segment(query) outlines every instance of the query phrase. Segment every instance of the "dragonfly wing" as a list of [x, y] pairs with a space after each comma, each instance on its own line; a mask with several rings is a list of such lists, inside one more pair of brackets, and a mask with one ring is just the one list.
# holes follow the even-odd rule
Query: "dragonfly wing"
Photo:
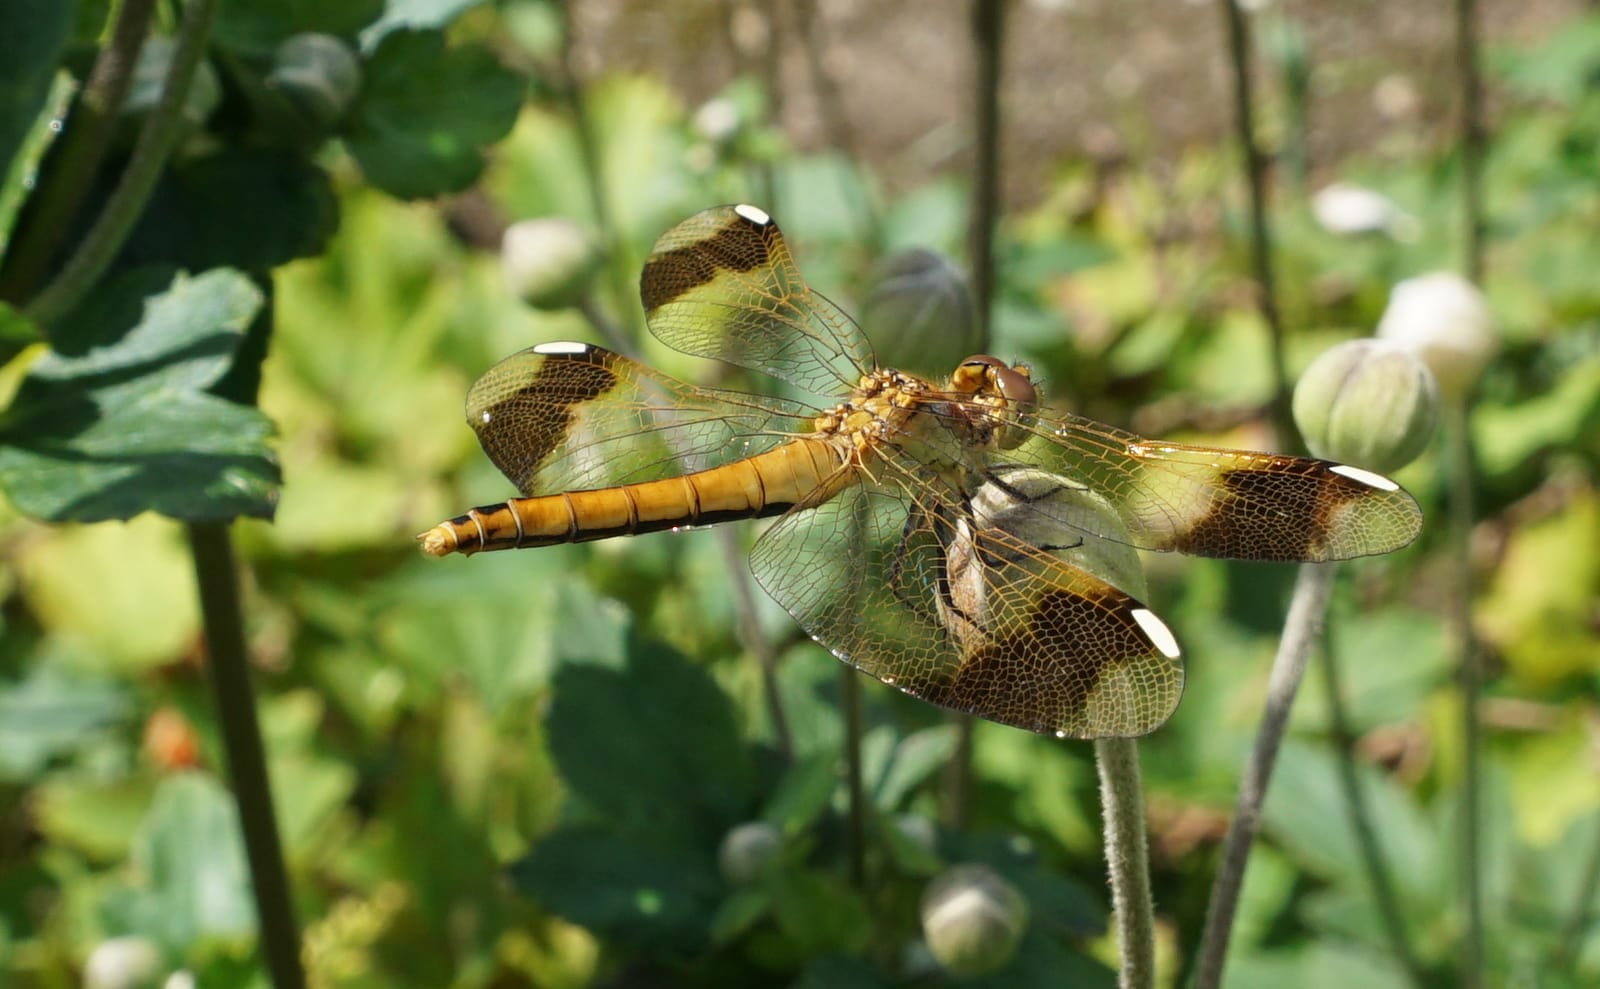
[[[1412, 497], [1392, 481], [1372, 472], [1323, 460], [1157, 441], [1067, 413], [1029, 411], [1026, 420], [1035, 437], [1006, 457], [1076, 480], [1102, 495], [1116, 508], [1134, 546], [1220, 558], [1274, 561], [1328, 561], [1389, 552], [1409, 544], [1421, 529], [1421, 513]], [[1089, 520], [1084, 527], [1092, 533], [1118, 539]]]
[[751, 564], [758, 581], [812, 637], [847, 663], [907, 693], [945, 707], [1036, 732], [1079, 738], [1142, 735], [1166, 722], [1182, 693], [1182, 666], [1171, 633], [1142, 604], [1098, 578], [999, 528], [973, 529], [970, 515], [951, 498], [935, 495], [914, 503], [908, 493], [861, 483], [819, 507], [790, 512], [765, 533], [752, 551]]
[[492, 462], [526, 495], [593, 489], [670, 476], [703, 469], [768, 450], [803, 429], [810, 412], [797, 404], [736, 392], [692, 387], [604, 348], [582, 343], [551, 343], [524, 350], [497, 363], [472, 386], [467, 399], [467, 418]]
[[687, 354], [724, 361], [787, 381], [811, 393], [833, 399], [857, 383], [863, 371], [873, 367], [872, 351], [862, 332], [844, 312], [805, 284], [777, 224], [761, 210], [750, 206], [721, 206], [701, 212], [674, 227], [657, 241], [641, 276], [641, 297], [649, 328], [658, 339]]

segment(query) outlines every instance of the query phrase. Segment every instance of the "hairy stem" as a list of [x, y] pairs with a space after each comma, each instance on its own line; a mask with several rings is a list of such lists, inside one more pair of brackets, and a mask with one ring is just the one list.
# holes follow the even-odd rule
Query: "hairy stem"
[[1199, 952], [1194, 984], [1197, 989], [1217, 989], [1221, 984], [1231, 931], [1249, 853], [1258, 829], [1267, 788], [1287, 727], [1292, 704], [1325, 616], [1335, 570], [1328, 564], [1302, 564], [1298, 573], [1289, 610], [1269, 679], [1265, 709], [1241, 783], [1232, 819], [1223, 844], [1218, 874], [1214, 882]]
[[248, 667], [236, 571], [228, 526], [221, 523], [192, 523], [188, 528], [200, 599], [210, 678], [233, 792], [240, 818], [260, 928], [262, 953], [275, 989], [303, 989], [307, 982], [300, 961], [298, 935]]
[[1150, 886], [1145, 819], [1143, 811], [1138, 746], [1132, 738], [1097, 739], [1094, 744], [1104, 822], [1104, 841], [1120, 960], [1119, 989], [1151, 989], [1155, 983], [1154, 911]]

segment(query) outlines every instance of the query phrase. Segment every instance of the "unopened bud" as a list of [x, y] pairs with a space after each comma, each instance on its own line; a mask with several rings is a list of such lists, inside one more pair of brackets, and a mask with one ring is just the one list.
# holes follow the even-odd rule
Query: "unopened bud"
[[291, 36], [281, 43], [274, 54], [274, 63], [266, 83], [281, 92], [317, 130], [329, 130], [343, 118], [353, 104], [361, 85], [360, 64], [354, 52], [338, 37], [317, 33], [302, 33]]
[[502, 240], [501, 267], [507, 289], [530, 305], [541, 310], [558, 310], [574, 306], [581, 298], [600, 262], [600, 255], [592, 238], [575, 222], [559, 217], [519, 221], [506, 230]]
[[1313, 195], [1311, 203], [1312, 214], [1317, 223], [1330, 233], [1346, 236], [1387, 235], [1401, 241], [1414, 241], [1419, 232], [1419, 224], [1416, 218], [1402, 209], [1386, 196], [1373, 190], [1347, 183], [1339, 182], [1324, 187]]
[[165, 968], [159, 947], [149, 938], [137, 936], [120, 936], [102, 941], [92, 950], [84, 966], [83, 983], [85, 989], [154, 989], [161, 984]]
[[1308, 447], [1317, 456], [1383, 472], [1393, 471], [1414, 459], [1426, 446], [1433, 433], [1438, 416], [1438, 392], [1431, 373], [1417, 356], [1395, 343], [1376, 339], [1359, 339], [1339, 344], [1320, 355], [1300, 378], [1293, 395], [1292, 413]]
[[1377, 337], [1395, 342], [1417, 355], [1435, 376], [1442, 399], [1460, 402], [1499, 348], [1491, 314], [1484, 296], [1472, 283], [1452, 272], [1435, 272], [1403, 281], [1395, 285], [1376, 332]]
[[947, 972], [962, 977], [999, 970], [1013, 958], [1028, 925], [1028, 905], [1020, 892], [990, 868], [980, 865], [957, 865], [931, 880], [921, 904], [923, 934], [931, 954]]
[[718, 862], [722, 875], [730, 884], [739, 885], [751, 883], [767, 873], [777, 861], [782, 847], [782, 839], [778, 829], [768, 823], [756, 821], [743, 823], [729, 830], [723, 839], [718, 851]]
[[979, 348], [974, 311], [964, 273], [943, 256], [925, 249], [910, 249], [892, 254], [880, 263], [869, 280], [871, 285], [862, 302], [862, 326], [886, 366], [900, 366], [930, 371], [945, 372]]

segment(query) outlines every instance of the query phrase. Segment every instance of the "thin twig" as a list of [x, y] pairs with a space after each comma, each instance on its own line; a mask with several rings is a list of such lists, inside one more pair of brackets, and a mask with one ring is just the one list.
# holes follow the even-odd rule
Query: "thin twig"
[[233, 793], [236, 801], [249, 865], [265, 963], [275, 989], [303, 989], [306, 982], [299, 955], [299, 940], [273, 804], [273, 800], [249, 674], [235, 565], [228, 526], [222, 523], [192, 523], [188, 528], [204, 626], [208, 669]]
[[1233, 85], [1235, 130], [1248, 186], [1251, 258], [1258, 307], [1269, 333], [1270, 357], [1275, 381], [1274, 420], [1280, 437], [1292, 437], [1298, 435], [1293, 428], [1285, 356], [1285, 332], [1277, 301], [1272, 259], [1272, 244], [1267, 213], [1266, 160], [1255, 138], [1253, 89], [1250, 70], [1251, 43], [1249, 25], [1236, 0], [1219, 0], [1223, 9], [1227, 32]]
[[1265, 709], [1241, 783], [1232, 820], [1223, 843], [1218, 873], [1213, 887], [1198, 957], [1194, 986], [1198, 989], [1219, 989], [1245, 868], [1258, 827], [1270, 776], [1283, 740], [1293, 701], [1325, 615], [1334, 573], [1331, 564], [1307, 564], [1300, 566], [1279, 647], [1269, 677]]
[[143, 126], [126, 169], [98, 218], [61, 271], [26, 308], [27, 315], [37, 324], [49, 326], [75, 307], [111, 264], [143, 211], [181, 131], [183, 104], [203, 55], [217, 0], [191, 0], [187, 7], [159, 103]]
[[1096, 739], [1095, 751], [1104, 821], [1104, 839], [1120, 962], [1119, 989], [1151, 989], [1155, 983], [1154, 911], [1149, 881], [1148, 857], [1137, 742], [1129, 738]]
[[1481, 286], [1484, 264], [1484, 221], [1482, 178], [1486, 134], [1482, 113], [1482, 86], [1478, 63], [1476, 0], [1455, 0], [1455, 55], [1461, 95], [1459, 142], [1462, 172], [1463, 244], [1464, 268], [1467, 279]]
[[117, 114], [125, 99], [154, 8], [154, 0], [127, 0], [117, 9], [109, 40], [99, 52], [82, 91], [67, 120], [65, 131], [32, 199], [25, 223], [15, 234], [0, 273], [0, 298], [20, 304], [35, 287], [47, 264], [63, 242], [92, 184], [92, 179], [110, 145]]
[[974, 107], [976, 139], [969, 238], [969, 259], [978, 336], [985, 350], [990, 336], [995, 271], [993, 253], [994, 236], [999, 213], [1000, 185], [1000, 86], [1002, 71], [1005, 3], [1001, 0], [974, 0], [972, 11], [972, 33], [976, 81]]
[[1383, 928], [1396, 958], [1404, 969], [1411, 984], [1418, 989], [1426, 989], [1427, 979], [1411, 948], [1403, 913], [1395, 894], [1387, 861], [1384, 855], [1358, 775], [1354, 755], [1354, 741], [1344, 704], [1338, 661], [1331, 645], [1325, 644], [1322, 664], [1331, 726], [1334, 738], [1340, 780], [1350, 821], [1372, 890], [1374, 900], [1383, 919]]

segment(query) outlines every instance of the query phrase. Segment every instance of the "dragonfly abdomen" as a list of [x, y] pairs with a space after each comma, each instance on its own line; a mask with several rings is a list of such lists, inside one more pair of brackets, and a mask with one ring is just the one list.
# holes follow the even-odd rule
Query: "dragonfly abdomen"
[[801, 437], [764, 453], [714, 468], [673, 477], [606, 488], [513, 499], [500, 504], [474, 508], [417, 536], [425, 552], [433, 556], [580, 542], [777, 515], [800, 503], [818, 504], [837, 494], [849, 480], [845, 454], [834, 444], [817, 437]]

